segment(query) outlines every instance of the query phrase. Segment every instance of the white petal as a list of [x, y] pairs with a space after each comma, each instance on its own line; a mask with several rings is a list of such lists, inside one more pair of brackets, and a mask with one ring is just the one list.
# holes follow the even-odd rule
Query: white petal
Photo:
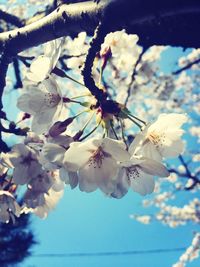
[[140, 174], [139, 178], [135, 179], [131, 179], [130, 184], [131, 182], [131, 187], [133, 190], [133, 191], [137, 192], [142, 195], [144, 196], [144, 195], [152, 193], [154, 189], [155, 183], [153, 177], [153, 176], [144, 173], [140, 170], [139, 169], [139, 174]]
[[30, 176], [29, 178], [28, 171], [28, 167], [29, 166], [25, 165], [20, 164], [20, 165], [17, 166], [19, 167], [14, 168], [13, 175], [13, 179], [16, 184], [22, 185], [28, 183], [31, 178]]
[[150, 159], [146, 159], [146, 160], [141, 163], [140, 162], [140, 167], [141, 167], [143, 171], [151, 175], [154, 175], [162, 177], [166, 177], [170, 175], [170, 174], [164, 165], [160, 163]]
[[38, 118], [34, 116], [32, 120], [31, 129], [32, 131], [38, 134], [42, 134], [47, 133], [50, 127], [50, 125], [46, 123], [42, 124], [39, 124], [37, 119]]
[[162, 152], [163, 157], [176, 157], [184, 152], [185, 146], [184, 142], [182, 140], [178, 140], [174, 142], [169, 147], [165, 147], [161, 150]]
[[93, 182], [94, 183], [90, 183], [92, 182], [85, 179], [80, 178], [79, 181], [79, 187], [80, 191], [86, 192], [89, 193], [95, 191], [97, 188], [97, 184]]
[[60, 177], [60, 179], [66, 183], [66, 184], [70, 184], [71, 188], [72, 189], [73, 189], [77, 186], [78, 182], [78, 176], [76, 172], [68, 172], [63, 168], [62, 167], [59, 171]]
[[76, 172], [68, 172], [69, 178], [69, 183], [71, 187], [71, 189], [74, 189], [78, 184], [78, 176]]
[[47, 80], [46, 78], [42, 83], [42, 85], [44, 85], [47, 91], [54, 94], [58, 94], [61, 95], [61, 92], [59, 91], [59, 87], [54, 77], [50, 75]]
[[55, 40], [51, 41], [48, 42], [43, 45], [44, 53], [47, 57], [51, 57], [54, 52], [55, 48]]
[[140, 151], [138, 151], [138, 154], [144, 157], [152, 159], [156, 161], [161, 162], [162, 160], [162, 156], [160, 152], [160, 150], [158, 150], [154, 144], [149, 141], [148, 143], [147, 143], [143, 146], [142, 146]]
[[129, 187], [129, 184], [126, 172], [126, 169], [125, 168], [121, 168], [119, 171], [117, 179], [117, 183], [116, 183], [114, 191], [111, 194], [111, 196], [114, 198], [118, 198], [118, 199], [123, 197], [128, 191]]
[[141, 133], [140, 133], [136, 135], [134, 139], [129, 148], [129, 152], [131, 155], [136, 154], [137, 154], [137, 152], [140, 148], [141, 150], [141, 147], [145, 139], [144, 135]]
[[[174, 138], [176, 138], [177, 139], [180, 134], [180, 129], [179, 129], [183, 124], [187, 122], [188, 119], [186, 115], [184, 114], [178, 114], [174, 113], [168, 114], [162, 113], [164, 114], [160, 114], [157, 120], [153, 123], [147, 127], [146, 131], [147, 135], [153, 132], [159, 135], [163, 133], [167, 136], [168, 132], [173, 131], [174, 131]], [[177, 138], [175, 137], [176, 135], [176, 130], [177, 132]]]
[[28, 75], [28, 78], [35, 81], [43, 81], [45, 79], [52, 69], [52, 63], [50, 58], [45, 56], [40, 56], [35, 60], [33, 61], [30, 67], [30, 72], [35, 76], [30, 77], [30, 75]]
[[56, 108], [49, 108], [42, 112], [36, 114], [33, 118], [31, 127], [32, 131], [38, 134], [40, 134], [48, 132], [51, 125], [54, 123], [53, 119], [54, 113], [55, 115]]
[[12, 151], [13, 151], [19, 154], [19, 158], [21, 156], [25, 157], [28, 156], [29, 153], [32, 152], [26, 145], [22, 144], [17, 144], [13, 146]]
[[42, 111], [45, 107], [45, 96], [44, 92], [40, 91], [42, 90], [38, 90], [33, 93], [35, 94], [29, 94], [29, 106], [32, 111], [36, 113]]
[[102, 162], [102, 164], [101, 168], [96, 168], [95, 177], [96, 178], [98, 182], [98, 186], [105, 194], [109, 194], [114, 191], [116, 182], [115, 176], [117, 175], [118, 170], [118, 166], [115, 161], [111, 158], [105, 158]]
[[31, 114], [35, 114], [35, 110], [34, 112], [33, 110], [30, 106], [29, 104], [30, 98], [30, 94], [28, 93], [24, 93], [26, 94], [23, 94], [18, 98], [17, 103], [17, 107], [21, 110], [27, 113]]
[[4, 212], [4, 210], [0, 210], [0, 222], [7, 223], [9, 222], [10, 218], [9, 212], [5, 210]]
[[118, 161], [124, 161], [129, 160], [130, 156], [130, 154], [125, 150], [126, 148], [125, 144], [121, 141], [119, 141], [109, 138], [104, 138], [103, 141], [102, 146], [103, 144], [103, 150], [109, 154], [111, 154], [114, 159]]
[[[90, 192], [88, 191], [94, 188], [95, 188], [95, 190], [97, 185], [103, 192], [107, 194], [113, 192], [114, 188], [114, 182], [115, 184], [114, 178], [117, 173], [118, 167], [115, 161], [111, 158], [105, 158], [101, 160], [103, 161], [102, 162], [101, 166], [98, 166], [95, 162], [94, 164], [89, 162], [84, 165], [79, 171], [79, 178], [80, 176], [79, 183], [81, 189], [80, 180], [83, 184], [88, 186], [88, 188], [85, 188], [84, 191]], [[89, 184], [94, 184], [94, 186], [92, 185], [90, 186]]]
[[38, 176], [41, 171], [41, 165], [37, 162], [39, 161], [33, 160], [32, 160], [29, 165], [28, 168], [28, 176], [32, 178]]
[[43, 146], [42, 153], [46, 159], [48, 159], [51, 163], [55, 163], [61, 165], [62, 165], [63, 159], [64, 159], [64, 155], [66, 151], [67, 150], [62, 147], [56, 144], [52, 144], [48, 143]]
[[[86, 164], [86, 163], [92, 155], [91, 148], [90, 144], [89, 146], [88, 146], [79, 142], [74, 142], [72, 143], [71, 143], [69, 148], [66, 152], [64, 158], [64, 164], [67, 170], [72, 171], [78, 171], [78, 169], [82, 166]], [[94, 149], [94, 146], [93, 147]]]

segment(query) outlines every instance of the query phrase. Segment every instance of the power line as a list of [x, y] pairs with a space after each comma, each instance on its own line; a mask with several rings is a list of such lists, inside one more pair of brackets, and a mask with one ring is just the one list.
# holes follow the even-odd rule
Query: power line
[[63, 253], [59, 254], [53, 253], [35, 254], [35, 256], [33, 253], [32, 257], [61, 257], [65, 258], [76, 257], [95, 257], [114, 256], [118, 256], [143, 254], [147, 254], [164, 253], [171, 253], [181, 251], [183, 251], [187, 249], [187, 247], [180, 247], [178, 248], [173, 248], [159, 249], [141, 250], [123, 251], [104, 252], [93, 252], [83, 253], [79, 252], [75, 253]]

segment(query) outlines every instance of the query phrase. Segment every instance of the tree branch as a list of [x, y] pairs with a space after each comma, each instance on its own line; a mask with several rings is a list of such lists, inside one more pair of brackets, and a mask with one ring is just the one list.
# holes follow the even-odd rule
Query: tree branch
[[19, 62], [17, 58], [14, 58], [13, 60], [13, 64], [16, 80], [16, 82], [14, 86], [14, 89], [22, 88], [23, 86], [22, 82], [20, 69], [19, 64]]
[[106, 99], [107, 95], [101, 90], [96, 86], [92, 76], [92, 68], [95, 57], [97, 52], [99, 52], [101, 48], [101, 44], [103, 43], [104, 38], [106, 34], [106, 32], [105, 28], [103, 24], [99, 24], [99, 25], [96, 30], [94, 36], [91, 41], [89, 50], [88, 51], [82, 72], [83, 77], [85, 85], [90, 91], [93, 96], [99, 101], [97, 102], [103, 102], [104, 99]]
[[174, 75], [177, 75], [184, 71], [189, 69], [194, 65], [200, 63], [200, 58], [196, 60], [187, 64], [187, 65], [171, 73]]
[[[2, 98], [3, 93], [6, 82], [6, 76], [9, 63], [10, 65], [11, 59], [8, 54], [5, 51], [1, 54], [0, 59], [0, 93], [0, 115], [3, 116], [4, 116], [4, 112], [2, 111], [3, 107]], [[1, 117], [0, 119], [0, 149], [5, 152], [9, 151], [9, 149], [6, 143], [3, 141], [2, 136], [2, 132]]]
[[133, 69], [132, 75], [131, 76], [131, 80], [129, 84], [128, 85], [127, 95], [124, 103], [125, 107], [127, 105], [129, 98], [131, 94], [131, 90], [133, 83], [134, 83], [137, 72], [137, 70], [136, 70], [138, 65], [141, 61], [144, 54], [147, 50], [149, 48], [143, 48], [143, 49], [138, 58]]
[[0, 20], [2, 20], [6, 22], [7, 23], [9, 23], [17, 27], [23, 27], [25, 25], [25, 21], [16, 16], [12, 14], [9, 14], [9, 13], [2, 10], [0, 10]]
[[63, 36], [70, 35], [74, 35], [81, 31], [87, 31], [90, 35], [104, 16], [109, 17], [110, 23], [109, 27], [111, 31], [118, 30], [125, 28], [130, 33], [135, 33], [139, 35], [141, 45], [148, 47], [152, 45], [170, 45], [188, 47], [199, 47], [199, 40], [196, 34], [200, 20], [200, 6], [198, 0], [179, 0], [175, 1], [171, 0], [166, 1], [152, 0], [153, 1], [145, 0], [138, 1], [134, 0], [101, 0], [99, 4], [89, 1], [61, 6], [47, 16], [27, 26], [15, 30], [0, 34], [0, 50], [5, 43], [10, 51], [15, 54], [20, 52], [26, 49]]

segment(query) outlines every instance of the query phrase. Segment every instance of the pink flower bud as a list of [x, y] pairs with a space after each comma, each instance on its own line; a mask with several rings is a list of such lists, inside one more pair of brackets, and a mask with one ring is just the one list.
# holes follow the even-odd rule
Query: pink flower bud
[[67, 126], [71, 124], [73, 122], [74, 118], [75, 117], [70, 117], [72, 118], [69, 118], [64, 121], [59, 121], [55, 123], [54, 124], [50, 129], [49, 131], [49, 135], [52, 137], [55, 137], [59, 135], [64, 132], [67, 128]]

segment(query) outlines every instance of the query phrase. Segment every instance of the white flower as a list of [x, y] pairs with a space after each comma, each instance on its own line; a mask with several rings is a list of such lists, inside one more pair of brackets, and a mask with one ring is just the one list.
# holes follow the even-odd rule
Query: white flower
[[94, 138], [84, 142], [75, 142], [70, 144], [70, 148], [66, 152], [64, 158], [64, 167], [69, 171], [75, 172], [78, 171], [79, 183], [79, 187], [81, 191], [91, 192], [99, 188], [106, 194], [110, 194], [114, 190], [116, 181], [115, 177], [118, 171], [118, 166], [117, 161], [126, 160], [127, 156], [127, 151], [125, 151], [125, 145], [120, 141], [113, 140], [109, 138]]
[[17, 104], [18, 108], [27, 113], [33, 115], [32, 126], [32, 131], [33, 131], [39, 134], [47, 132], [52, 125], [58, 120], [62, 110], [63, 106], [62, 94], [55, 79], [51, 76], [40, 84], [38, 89], [35, 88], [29, 89], [19, 97]]
[[8, 155], [10, 157], [10, 161], [14, 169], [13, 172], [13, 179], [16, 184], [18, 184], [22, 185], [28, 183], [33, 177], [37, 176], [41, 169], [41, 165], [38, 163], [35, 152], [27, 146], [23, 144], [18, 144], [14, 146], [12, 150]]
[[136, 155], [140, 153], [146, 157], [160, 161], [164, 157], [175, 157], [182, 153], [184, 149], [184, 142], [180, 139], [184, 131], [181, 127], [187, 120], [187, 116], [184, 114], [177, 114], [173, 113], [169, 114], [162, 113], [155, 122], [146, 126], [142, 132], [138, 134], [132, 143], [129, 150], [131, 154], [135, 153]]
[[71, 57], [67, 59], [67, 67], [74, 70], [76, 69], [80, 69], [83, 65], [85, 61], [85, 55], [87, 52], [88, 51], [87, 36], [86, 32], [80, 32], [77, 37], [72, 40], [70, 37], [67, 37], [67, 41], [65, 47], [67, 51], [67, 55], [70, 55]]
[[48, 192], [48, 194], [41, 195], [41, 196], [37, 203], [36, 208], [32, 208], [25, 206], [23, 207], [22, 212], [25, 213], [33, 212], [34, 213], [41, 218], [43, 218], [43, 219], [47, 217], [49, 212], [53, 209], [54, 209], [57, 204], [63, 195], [63, 190], [59, 191], [55, 191], [51, 188]]
[[44, 197], [45, 201], [44, 204], [41, 206], [40, 206], [33, 210], [34, 213], [41, 218], [43, 218], [43, 219], [47, 217], [49, 212], [54, 209], [63, 195], [63, 191], [60, 191], [58, 192], [51, 189], [50, 189], [47, 195], [46, 193]]
[[78, 185], [78, 176], [77, 172], [72, 172], [68, 171], [67, 172], [65, 168], [61, 168], [59, 171], [60, 179], [64, 182], [66, 183], [64, 184], [69, 184], [72, 190], [73, 189]]
[[49, 143], [48, 143], [43, 146], [43, 147], [41, 155], [52, 164], [56, 167], [54, 168], [58, 168], [62, 167], [63, 163], [64, 155], [66, 151], [66, 149], [64, 147], [57, 144]]
[[39, 159], [42, 165], [46, 168], [50, 167], [50, 169], [58, 169], [63, 167], [63, 163], [64, 155], [70, 144], [73, 140], [73, 138], [69, 136], [65, 136], [61, 135], [55, 138], [48, 138], [49, 140], [50, 141], [55, 143], [47, 143], [44, 145], [40, 154], [40, 159]]
[[142, 49], [136, 44], [138, 40], [138, 35], [128, 34], [123, 30], [122, 31], [118, 31], [109, 33], [105, 38], [104, 42], [101, 47], [101, 51], [100, 54], [102, 55], [109, 48], [111, 49], [113, 62], [115, 66], [125, 72], [130, 72], [135, 64]]
[[112, 32], [106, 35], [104, 42], [101, 47], [102, 52], [103, 50], [104, 52], [105, 48], [110, 47], [112, 52], [112, 54], [115, 58], [116, 57], [120, 56], [120, 54], [127, 53], [131, 52], [134, 53], [137, 47], [136, 48], [136, 44], [138, 40], [139, 39], [137, 35], [129, 34], [128, 34], [123, 30], [121, 31]]
[[55, 40], [54, 40], [45, 44], [44, 47], [44, 55], [42, 55], [35, 59], [31, 64], [30, 69], [27, 73], [26, 75], [28, 79], [34, 82], [40, 82], [46, 79], [51, 72], [55, 67], [60, 56], [61, 51], [62, 41], [61, 39], [57, 39]]
[[153, 192], [155, 186], [155, 182], [153, 176], [156, 176], [165, 177], [169, 175], [169, 173], [164, 165], [151, 159], [133, 156], [132, 156], [129, 161], [122, 162], [121, 165], [122, 167], [119, 173], [119, 174], [124, 185], [126, 184], [130, 186], [133, 190], [133, 191], [137, 192], [142, 195], [144, 195], [149, 194]]
[[16, 201], [14, 197], [10, 192], [6, 191], [4, 191], [0, 190], [0, 222], [7, 223], [10, 221], [10, 217], [13, 221], [14, 222], [15, 220], [14, 215], [18, 217], [20, 216], [20, 207]]
[[66, 170], [63, 166], [64, 155], [70, 144], [73, 140], [71, 137], [67, 136], [62, 136], [63, 138], [56, 140], [59, 144], [61, 141], [61, 145], [50, 143], [45, 144], [42, 150], [41, 156], [42, 156], [44, 160], [48, 161], [54, 169], [59, 169], [59, 175], [61, 180], [66, 183], [70, 185], [72, 189], [76, 187], [78, 183], [78, 177], [76, 172], [71, 172]]
[[28, 189], [24, 197], [24, 202], [25, 202], [27, 207], [34, 208], [41, 206], [45, 203], [45, 200], [44, 195], [48, 193], [49, 190], [52, 186], [54, 181], [50, 174], [45, 171], [41, 169], [39, 174], [36, 177], [32, 178], [28, 185]]

